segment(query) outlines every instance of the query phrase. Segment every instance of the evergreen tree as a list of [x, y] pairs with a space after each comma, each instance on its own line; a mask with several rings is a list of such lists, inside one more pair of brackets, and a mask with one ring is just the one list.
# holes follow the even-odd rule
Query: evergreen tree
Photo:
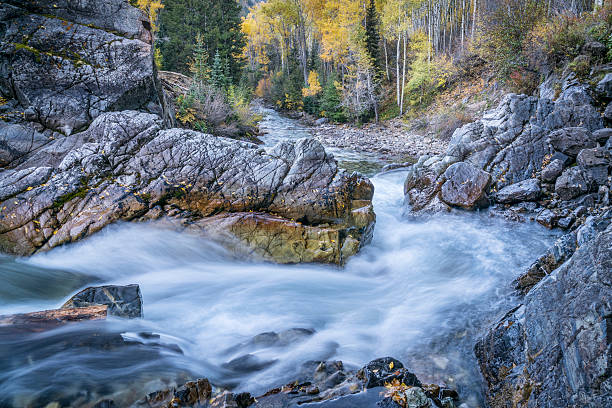
[[366, 11], [366, 20], [365, 24], [366, 38], [366, 48], [373, 65], [378, 73], [380, 69], [380, 60], [379, 45], [380, 39], [378, 14], [376, 8], [375, 0], [370, 0], [369, 5]]
[[346, 120], [341, 104], [341, 95], [337, 88], [337, 83], [335, 75], [331, 75], [327, 80], [326, 84], [323, 90], [320, 106], [322, 114], [333, 121], [342, 122]]
[[164, 0], [164, 7], [159, 15], [159, 26], [158, 45], [163, 57], [163, 69], [188, 74], [190, 58], [193, 54], [196, 43], [196, 36], [198, 32], [202, 33], [203, 47], [210, 56], [218, 49], [222, 61], [226, 59], [229, 65], [231, 79], [235, 81], [239, 80], [244, 62], [242, 52], [245, 42], [241, 28], [240, 7], [236, 1], [228, 0]]
[[224, 67], [220, 55], [219, 51], [217, 50], [214, 57], [210, 75], [210, 84], [216, 88], [224, 91], [227, 87], [227, 79], [224, 72]]
[[208, 54], [205, 48], [203, 36], [199, 33], [196, 36], [192, 60], [189, 65], [189, 69], [193, 75], [194, 80], [201, 82], [207, 82], [210, 78], [210, 68], [208, 65]]

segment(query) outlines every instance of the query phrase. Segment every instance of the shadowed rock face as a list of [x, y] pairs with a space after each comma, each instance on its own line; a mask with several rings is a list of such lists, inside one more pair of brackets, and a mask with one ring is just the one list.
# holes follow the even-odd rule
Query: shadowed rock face
[[24, 256], [84, 238], [115, 221], [148, 220], [209, 235], [241, 249], [278, 262], [343, 262], [370, 239], [375, 219], [371, 204], [373, 186], [366, 178], [341, 171], [319, 143], [312, 140], [282, 143], [268, 153], [255, 145], [212, 136], [184, 129], [168, 129], [163, 93], [159, 89], [151, 51], [151, 38], [147, 18], [125, 0], [34, 0], [24, 1], [10, 0], [0, 5], [0, 184], [0, 250]]
[[[607, 407], [612, 397], [612, 336], [612, 245], [612, 228], [607, 221], [605, 230], [589, 240], [574, 253], [569, 260], [545, 278], [526, 295], [523, 302], [501, 319], [475, 347], [475, 352], [488, 387], [487, 396], [491, 407], [551, 407], [555, 406], [582, 407]], [[578, 241], [585, 240], [580, 231]]]

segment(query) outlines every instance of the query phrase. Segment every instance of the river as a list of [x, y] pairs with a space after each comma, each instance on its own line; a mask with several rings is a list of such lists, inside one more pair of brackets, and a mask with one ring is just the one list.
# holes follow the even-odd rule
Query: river
[[[174, 382], [206, 376], [214, 383], [257, 394], [292, 380], [305, 361], [333, 359], [358, 368], [376, 357], [393, 356], [404, 362], [423, 382], [442, 382], [457, 389], [468, 407], [482, 406], [482, 386], [472, 350], [475, 338], [511, 304], [511, 281], [554, 241], [556, 234], [532, 223], [518, 224], [491, 217], [485, 212], [416, 219], [403, 215], [403, 171], [373, 175], [377, 221], [373, 242], [341, 268], [322, 265], [277, 265], [238, 258], [215, 244], [193, 236], [160, 230], [146, 224], [116, 224], [82, 242], [26, 258], [0, 257], [0, 315], [59, 307], [76, 290], [92, 284], [139, 284], [143, 295], [144, 319], [129, 320], [116, 319], [67, 325], [45, 332], [0, 335], [0, 406], [34, 406], [51, 401], [70, 402], [75, 406], [104, 397], [114, 398], [119, 407]], [[307, 136], [310, 130], [269, 110], [261, 126], [268, 134], [263, 138], [268, 146], [281, 139]], [[248, 342], [255, 334], [273, 331], [280, 332], [294, 328], [313, 329], [314, 333], [277, 346], [259, 347]], [[360, 168], [372, 176], [378, 160], [374, 155], [330, 149], [345, 168]], [[254, 357], [249, 364], [226, 364], [250, 352]], [[117, 336], [135, 341], [131, 346], [122, 345]]]

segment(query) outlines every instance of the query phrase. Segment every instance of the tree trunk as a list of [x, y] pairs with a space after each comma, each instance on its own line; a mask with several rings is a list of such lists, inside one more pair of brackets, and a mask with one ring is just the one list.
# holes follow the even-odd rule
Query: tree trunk
[[406, 70], [406, 65], [407, 43], [407, 33], [404, 33], [403, 44], [404, 55], [403, 58], [403, 64], [402, 83], [401, 96], [400, 115], [404, 114], [403, 113], [404, 101], [405, 90]]

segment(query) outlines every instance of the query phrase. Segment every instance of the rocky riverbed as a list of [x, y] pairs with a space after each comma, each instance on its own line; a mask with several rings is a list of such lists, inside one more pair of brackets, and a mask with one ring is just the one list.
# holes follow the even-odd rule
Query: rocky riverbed
[[[448, 143], [410, 133], [400, 122], [357, 129], [320, 124], [313, 130], [269, 111], [263, 123], [263, 146], [173, 127], [172, 104], [168, 104], [153, 63], [149, 20], [125, 0], [84, 1], [8, 0], [0, 4], [0, 94], [0, 304], [0, 405], [12, 407], [212, 406], [221, 407], [322, 405], [329, 407], [363, 406], [474, 407], [605, 406], [612, 396], [610, 329], [612, 312], [612, 213], [610, 206], [612, 67], [594, 68], [592, 83], [582, 83], [569, 73], [547, 79], [538, 96], [510, 95], [480, 119], [457, 129]], [[376, 174], [383, 165], [420, 155], [408, 168]]]

